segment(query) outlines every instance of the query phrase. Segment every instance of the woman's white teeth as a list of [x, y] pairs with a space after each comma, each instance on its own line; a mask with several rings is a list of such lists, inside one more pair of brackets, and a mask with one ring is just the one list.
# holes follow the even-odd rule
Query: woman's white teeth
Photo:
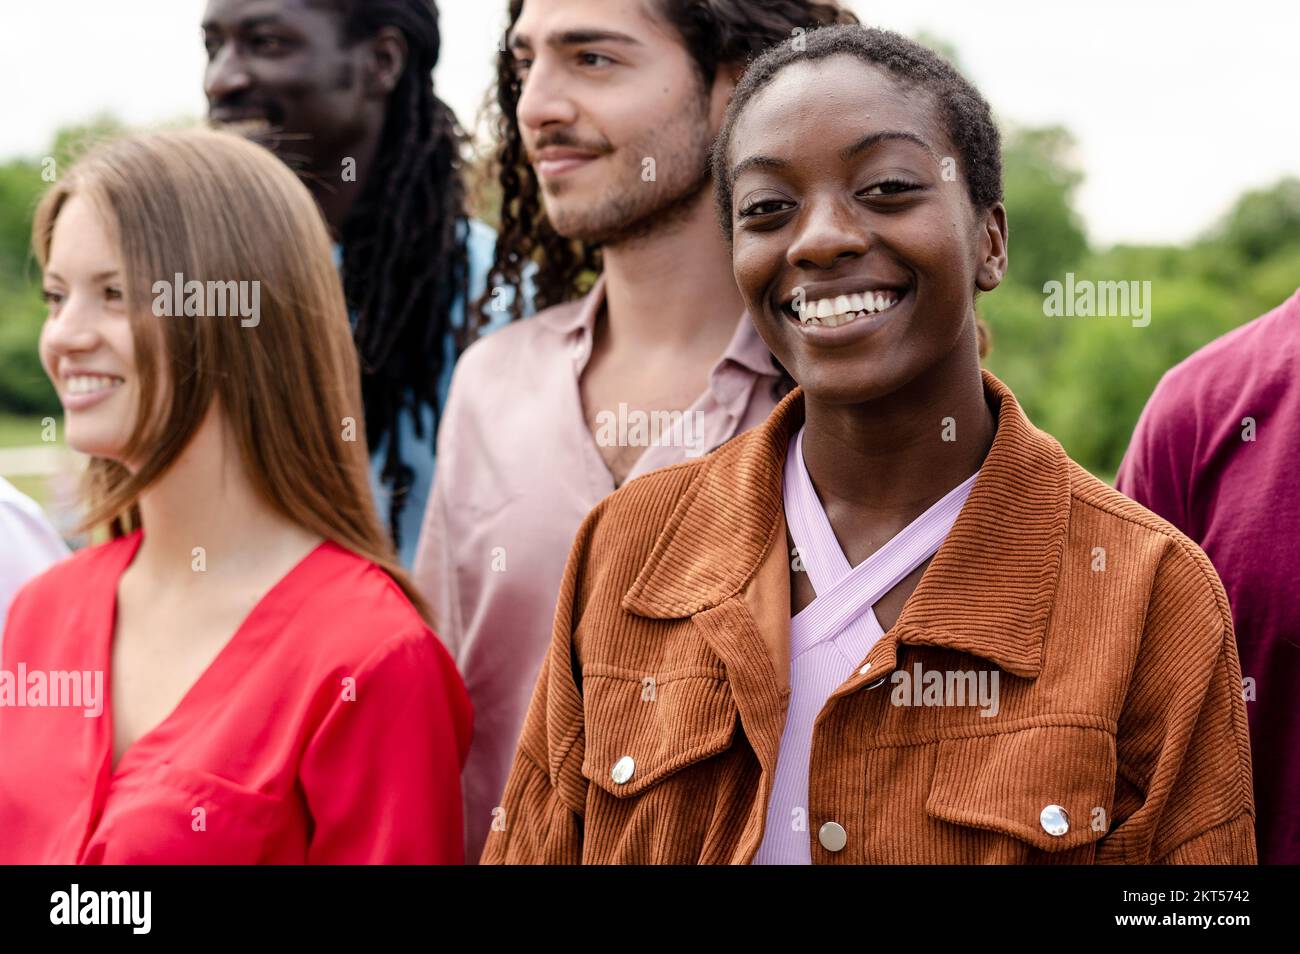
[[122, 378], [94, 375], [77, 375], [66, 378], [65, 389], [67, 393], [77, 395], [93, 393], [119, 385], [124, 383]]
[[795, 304], [794, 311], [802, 324], [815, 324], [834, 327], [868, 314], [883, 312], [897, 303], [897, 294], [892, 291], [868, 291], [863, 293], [840, 295], [832, 299], [812, 300], [805, 302], [802, 310]]

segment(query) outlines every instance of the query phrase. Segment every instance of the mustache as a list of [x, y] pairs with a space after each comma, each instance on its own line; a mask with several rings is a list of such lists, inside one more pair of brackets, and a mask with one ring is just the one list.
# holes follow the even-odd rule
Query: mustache
[[290, 133], [277, 126], [269, 125], [261, 120], [251, 119], [208, 120], [208, 126], [217, 130], [232, 133], [263, 147], [274, 153], [286, 165], [302, 177], [307, 179], [311, 166], [310, 135], [302, 133]]
[[208, 125], [212, 128], [233, 133], [267, 148], [274, 152], [295, 171], [301, 171], [308, 165], [309, 153], [308, 143], [311, 138], [308, 134], [287, 132], [284, 126], [284, 112], [275, 102], [239, 94], [209, 100]]
[[242, 93], [235, 93], [218, 98], [209, 98], [208, 111], [210, 118], [214, 115], [233, 114], [236, 120], [262, 118], [271, 126], [284, 126], [284, 111], [278, 103], [269, 99], [261, 99]]
[[552, 147], [568, 148], [599, 155], [604, 155], [612, 151], [612, 146], [608, 141], [590, 142], [584, 142], [566, 131], [561, 131], [543, 135], [530, 145], [525, 144], [530, 161], [536, 153], [545, 148]]

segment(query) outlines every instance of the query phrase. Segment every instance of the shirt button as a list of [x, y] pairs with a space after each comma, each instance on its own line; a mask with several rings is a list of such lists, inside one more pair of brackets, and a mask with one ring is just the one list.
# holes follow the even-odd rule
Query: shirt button
[[627, 782], [633, 775], [635, 766], [634, 759], [630, 756], [624, 756], [615, 763], [611, 772], [611, 777], [615, 783], [621, 785]]
[[868, 662], [862, 666], [859, 670], [859, 675], [865, 675], [869, 671], [871, 667], [871, 663]]
[[1069, 830], [1068, 813], [1061, 805], [1049, 804], [1043, 808], [1040, 814], [1040, 823], [1045, 832], [1053, 836], [1064, 836]]
[[836, 822], [827, 822], [820, 827], [818, 834], [819, 843], [828, 851], [837, 852], [845, 847], [847, 840], [845, 829]]

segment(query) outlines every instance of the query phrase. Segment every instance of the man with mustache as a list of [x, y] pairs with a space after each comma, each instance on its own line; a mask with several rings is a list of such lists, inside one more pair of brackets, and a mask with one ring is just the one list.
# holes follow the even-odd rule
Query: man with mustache
[[804, 0], [651, 0], [512, 0], [498, 63], [498, 160], [502, 193], [501, 237], [490, 281], [500, 287], [518, 286], [522, 269], [535, 262], [538, 315], [496, 332], [467, 351], [455, 374], [439, 444], [440, 463], [415, 565], [414, 577], [431, 602], [439, 633], [461, 668], [476, 711], [475, 736], [463, 777], [468, 857], [479, 857], [490, 829], [512, 824], [498, 807], [532, 690], [550, 637], [557, 594], [574, 533], [591, 508], [628, 479], [706, 452], [767, 417], [777, 399], [779, 370], [748, 320], [711, 202], [708, 153], [746, 60], [771, 44], [796, 41], [816, 25], [855, 19], [836, 4]]
[[495, 239], [492, 229], [468, 217], [461, 175], [463, 135], [450, 108], [435, 96], [431, 79], [441, 44], [435, 0], [208, 0], [202, 27], [208, 62], [204, 80], [211, 122], [234, 125], [266, 144], [301, 174], [317, 199], [334, 238], [362, 365], [366, 424], [377, 503], [404, 565], [410, 566], [434, 469], [435, 440], [455, 360], [478, 330], [465, 321], [465, 301], [482, 290]]

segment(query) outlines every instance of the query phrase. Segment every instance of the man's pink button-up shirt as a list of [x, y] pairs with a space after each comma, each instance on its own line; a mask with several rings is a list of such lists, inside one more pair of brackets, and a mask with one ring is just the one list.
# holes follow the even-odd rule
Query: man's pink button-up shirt
[[[523, 721], [550, 637], [561, 578], [576, 530], [589, 511], [616, 488], [584, 414], [578, 383], [592, 350], [594, 329], [605, 302], [603, 275], [584, 299], [553, 307], [501, 329], [468, 348], [457, 364], [440, 427], [435, 479], [414, 564], [414, 579], [432, 605], [436, 631], [458, 664], [475, 711], [474, 735], [463, 777], [467, 861], [479, 858], [512, 763]], [[776, 367], [746, 313], [741, 313], [727, 348], [709, 374], [708, 387], [681, 418], [692, 423], [675, 439], [645, 449], [627, 479], [708, 451], [764, 420], [775, 405]], [[634, 420], [623, 431], [629, 445], [640, 444]]]

